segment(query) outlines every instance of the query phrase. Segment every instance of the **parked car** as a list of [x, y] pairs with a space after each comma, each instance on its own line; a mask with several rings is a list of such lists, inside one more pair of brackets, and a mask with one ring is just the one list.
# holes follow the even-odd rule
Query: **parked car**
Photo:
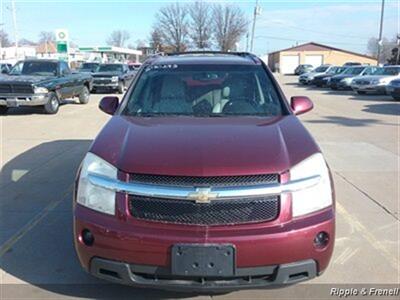
[[128, 66], [129, 70], [132, 71], [138, 71], [142, 65], [141, 63], [129, 63]]
[[126, 88], [130, 85], [135, 76], [135, 74], [129, 71], [128, 65], [119, 63], [114, 63], [110, 64], [101, 64], [95, 73], [92, 74], [94, 79], [93, 86], [93, 92], [102, 89], [115, 90], [119, 93], [123, 93]]
[[17, 62], [8, 75], [0, 78], [0, 113], [5, 114], [10, 107], [29, 106], [43, 106], [45, 112], [49, 114], [54, 114], [58, 112], [59, 106], [63, 99], [78, 97], [80, 103], [84, 104], [88, 103], [92, 84], [92, 77], [87, 74], [72, 74], [67, 63], [63, 61], [44, 59], [33, 59]]
[[12, 67], [12, 64], [6, 63], [0, 63], [0, 73], [3, 74], [8, 74], [10, 71]]
[[334, 66], [331, 65], [321, 65], [312, 71], [307, 73], [305, 73], [299, 76], [298, 82], [301, 84], [306, 85], [311, 83], [315, 76], [325, 74]]
[[386, 87], [392, 80], [400, 78], [400, 65], [395, 66], [391, 65], [393, 66], [388, 66], [378, 69], [374, 74], [369, 76], [355, 77], [352, 82], [351, 88], [359, 94], [373, 93], [386, 94]]
[[87, 63], [82, 63], [78, 70], [79, 72], [84, 73], [95, 73], [99, 67], [100, 65], [100, 63], [92, 62], [85, 62]]
[[333, 183], [326, 163], [318, 145], [296, 116], [311, 110], [314, 104], [306, 97], [292, 97], [289, 105], [268, 67], [256, 56], [244, 53], [197, 52], [164, 56], [155, 56], [144, 63], [143, 70], [120, 102], [116, 96], [102, 98], [99, 108], [112, 116], [92, 144], [78, 171], [73, 202], [75, 246], [81, 265], [94, 276], [115, 282], [152, 288], [215, 291], [296, 283], [320, 275], [327, 267], [332, 254], [335, 237], [335, 217]]
[[308, 64], [300, 64], [300, 65], [296, 67], [295, 72], [294, 70], [295, 75], [300, 75], [304, 73], [311, 72], [314, 67], [312, 65]]
[[343, 66], [347, 67], [350, 66], [356, 66], [363, 65], [359, 62], [346, 62]]
[[332, 77], [336, 75], [340, 74], [347, 69], [347, 67], [343, 67], [335, 66], [331, 68], [327, 71], [328, 72], [318, 75], [314, 76], [314, 78], [311, 82], [311, 84], [315, 85], [318, 87], [320, 87], [327, 86], [330, 79]]
[[393, 99], [398, 100], [400, 100], [400, 79], [395, 79], [390, 82], [387, 87], [387, 93], [393, 97]]
[[345, 71], [340, 74], [331, 77], [328, 84], [332, 90], [343, 89], [351, 89], [351, 85], [353, 78], [354, 78], [358, 76], [364, 76], [373, 75], [379, 68], [380, 67], [370, 66], [351, 66], [353, 67], [348, 67]]

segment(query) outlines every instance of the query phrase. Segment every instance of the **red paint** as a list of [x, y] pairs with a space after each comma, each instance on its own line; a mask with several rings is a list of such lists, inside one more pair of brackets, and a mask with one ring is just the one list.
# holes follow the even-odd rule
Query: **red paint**
[[100, 102], [99, 105], [100, 110], [101, 110], [106, 113], [112, 115], [115, 113], [118, 107], [119, 101], [118, 97], [112, 96], [106, 96], [108, 97], [103, 97]]
[[313, 109], [313, 104], [311, 100], [308, 97], [304, 96], [296, 96], [291, 98], [291, 107], [293, 111], [296, 115], [299, 115], [307, 112]]

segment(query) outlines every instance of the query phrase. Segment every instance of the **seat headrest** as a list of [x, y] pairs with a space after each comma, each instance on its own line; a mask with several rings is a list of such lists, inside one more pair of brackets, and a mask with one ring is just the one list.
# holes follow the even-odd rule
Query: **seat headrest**
[[229, 98], [230, 94], [230, 88], [231, 87], [227, 86], [223, 88], [222, 93], [222, 97], [225, 98]]

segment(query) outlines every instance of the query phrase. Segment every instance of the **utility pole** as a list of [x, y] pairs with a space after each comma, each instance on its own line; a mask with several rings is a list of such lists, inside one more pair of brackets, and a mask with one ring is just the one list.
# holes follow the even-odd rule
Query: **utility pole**
[[246, 37], [246, 52], [250, 51], [249, 50], [249, 32], [247, 32]]
[[11, 5], [12, 3], [12, 11], [13, 21], [14, 29], [15, 47], [15, 54], [17, 60], [18, 58], [18, 33], [17, 24], [16, 13], [15, 0], [12, 0]]
[[258, 5], [258, 0], [256, 0], [256, 4], [254, 10], [253, 22], [252, 27], [252, 33], [251, 37], [250, 52], [254, 51], [253, 50], [254, 36], [255, 32], [256, 18], [261, 12], [261, 10], [259, 6]]
[[378, 48], [377, 57], [377, 65], [379, 65], [381, 51], [382, 43], [383, 24], [384, 10], [384, 6], [385, 0], [382, 0], [381, 11], [380, 29], [379, 30]]

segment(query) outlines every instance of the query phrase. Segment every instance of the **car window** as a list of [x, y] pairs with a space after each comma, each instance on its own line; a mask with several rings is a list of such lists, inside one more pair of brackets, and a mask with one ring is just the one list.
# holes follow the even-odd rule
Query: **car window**
[[21, 61], [16, 64], [13, 68], [10, 73], [12, 75], [35, 75], [44, 76], [57, 75], [57, 63], [55, 62], [41, 61]]
[[65, 62], [60, 62], [60, 74], [65, 75], [70, 74], [70, 70], [67, 63]]
[[123, 70], [123, 65], [119, 64], [106, 64], [104, 65], [100, 65], [98, 72], [122, 72]]
[[321, 66], [317, 68], [316, 67], [315, 72], [324, 72], [328, 70], [329, 66]]
[[250, 115], [273, 116], [282, 115], [282, 107], [277, 91], [262, 66], [214, 65], [185, 65], [179, 66], [175, 65], [161, 66], [153, 65], [148, 67], [142, 72], [122, 114], [134, 116], [154, 116], [177, 115], [206, 117], [227, 115], [234, 116]]

